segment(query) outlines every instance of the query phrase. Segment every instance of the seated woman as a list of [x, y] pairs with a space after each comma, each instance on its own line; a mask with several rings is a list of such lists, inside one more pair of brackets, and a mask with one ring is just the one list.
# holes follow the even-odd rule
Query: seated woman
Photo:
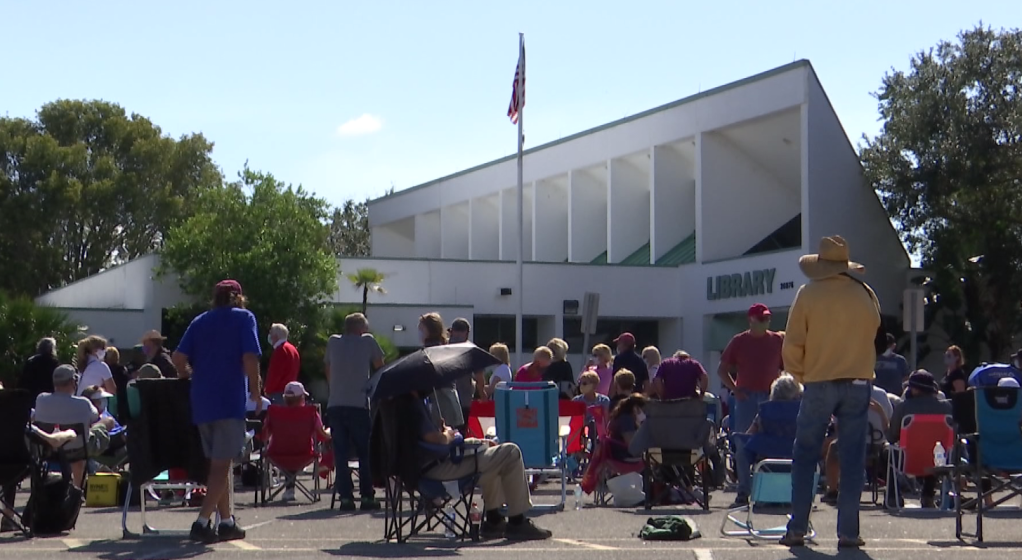
[[708, 381], [708, 376], [702, 365], [683, 350], [679, 350], [671, 358], [661, 361], [652, 384], [651, 397], [662, 400], [669, 400], [700, 397], [707, 389]]
[[[486, 538], [504, 538], [516, 540], [539, 540], [551, 538], [552, 532], [538, 527], [524, 516], [532, 506], [521, 450], [515, 443], [503, 443], [493, 446], [481, 440], [465, 439], [463, 445], [475, 448], [476, 463], [463, 459], [457, 462], [452, 461], [449, 452], [427, 451], [419, 454], [423, 477], [439, 480], [455, 480], [471, 474], [476, 466], [480, 475], [479, 482], [486, 514], [479, 533]], [[462, 437], [456, 430], [444, 424], [436, 425], [424, 400], [416, 394], [414, 410], [410, 417], [421, 442], [446, 449], [456, 444]], [[499, 511], [506, 503], [508, 516], [506, 520]]]
[[608, 427], [608, 433], [610, 437], [610, 456], [616, 461], [633, 461], [640, 458], [630, 454], [628, 449], [633, 437], [644, 420], [645, 416], [643, 409], [646, 403], [646, 397], [640, 394], [633, 394], [620, 401], [611, 412]]
[[635, 387], [636, 380], [634, 375], [630, 370], [622, 368], [618, 372], [614, 374], [613, 383], [613, 392], [614, 396], [610, 398], [610, 409], [613, 409], [618, 403], [636, 392]]
[[[282, 395], [284, 407], [301, 407], [306, 406], [306, 399], [308, 395], [302, 383], [295, 381], [287, 384]], [[326, 442], [331, 440], [331, 433], [324, 428], [320, 414], [315, 415], [315, 436], [318, 441]], [[269, 442], [272, 438], [274, 429], [271, 416], [267, 415], [263, 425], [263, 440]], [[293, 501], [295, 497], [295, 488], [293, 483], [289, 483], [282, 495], [282, 501]]]

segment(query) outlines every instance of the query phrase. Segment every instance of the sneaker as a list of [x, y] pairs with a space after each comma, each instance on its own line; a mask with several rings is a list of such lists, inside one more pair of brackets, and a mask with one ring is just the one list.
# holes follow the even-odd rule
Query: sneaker
[[792, 548], [805, 547], [805, 540], [804, 535], [788, 532], [777, 542], [781, 545]]
[[219, 524], [217, 534], [218, 532], [218, 540], [221, 541], [243, 540], [246, 536], [246, 531], [238, 524], [235, 518], [235, 522], [229, 525], [222, 523]]
[[207, 544], [211, 544], [217, 542], [217, 534], [213, 527], [211, 522], [207, 522], [205, 525], [196, 520], [191, 527], [189, 535], [190, 540]]
[[538, 527], [530, 519], [525, 519], [522, 523], [514, 524], [508, 523], [505, 528], [504, 533], [504, 537], [510, 540], [544, 540], [552, 537], [552, 532]]
[[507, 524], [506, 520], [502, 519], [501, 522], [493, 523], [484, 520], [480, 525], [480, 537], [485, 540], [496, 539], [500, 539], [504, 537]]
[[729, 509], [735, 509], [745, 507], [749, 505], [749, 500], [748, 496], [745, 496], [740, 494], [736, 496], [736, 497], [733, 503], [729, 507]]
[[286, 502], [293, 501], [295, 500], [295, 488], [288, 488], [284, 490], [282, 496], [282, 500]]
[[821, 502], [830, 505], [836, 505], [838, 500], [838, 492], [828, 492], [821, 498]]
[[839, 537], [838, 548], [841, 549], [856, 549], [861, 548], [865, 546], [865, 541], [860, 537]]
[[339, 509], [342, 511], [353, 511], [357, 510], [355, 502], [352, 498], [344, 498], [340, 500]]
[[363, 497], [360, 501], [360, 511], [377, 511], [381, 509], [381, 505], [379, 501], [374, 498], [376, 497]]

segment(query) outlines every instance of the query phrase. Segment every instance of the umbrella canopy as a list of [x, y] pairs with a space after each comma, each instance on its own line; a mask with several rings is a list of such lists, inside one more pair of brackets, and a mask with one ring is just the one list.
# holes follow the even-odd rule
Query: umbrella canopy
[[431, 347], [419, 350], [384, 366], [370, 379], [367, 392], [373, 402], [414, 392], [427, 393], [437, 388], [448, 386], [460, 377], [488, 369], [500, 364], [500, 360], [488, 352], [471, 343], [459, 343]]

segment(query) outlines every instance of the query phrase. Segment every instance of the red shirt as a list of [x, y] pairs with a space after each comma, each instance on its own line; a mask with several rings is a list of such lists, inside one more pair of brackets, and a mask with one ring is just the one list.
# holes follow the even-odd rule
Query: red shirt
[[283, 344], [273, 350], [270, 358], [264, 390], [266, 395], [282, 394], [288, 382], [297, 381], [300, 367], [300, 357], [296, 347], [286, 340]]
[[738, 388], [751, 392], [769, 392], [772, 383], [783, 369], [782, 348], [784, 338], [780, 333], [769, 331], [760, 336], [755, 336], [748, 330], [733, 337], [721, 357], [721, 363], [737, 370], [736, 384]]
[[542, 370], [534, 366], [532, 362], [531, 362], [520, 367], [516, 373], [514, 380], [516, 382], [539, 382], [543, 381], [542, 374]]

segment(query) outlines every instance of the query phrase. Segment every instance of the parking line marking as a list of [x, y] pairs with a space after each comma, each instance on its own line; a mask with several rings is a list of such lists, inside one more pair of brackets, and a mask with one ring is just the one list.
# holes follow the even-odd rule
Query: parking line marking
[[63, 544], [65, 544], [68, 549], [72, 549], [81, 548], [87, 545], [83, 540], [79, 539], [71, 538], [62, 539]]
[[619, 548], [603, 545], [594, 544], [573, 539], [569, 539], [555, 538], [554, 541], [574, 546], [581, 546], [593, 550], [610, 551], [617, 550]]
[[256, 551], [263, 550], [257, 546], [247, 542], [244, 540], [235, 540], [233, 541], [228, 541], [228, 543], [242, 550], [249, 551]]
[[711, 549], [702, 548], [692, 549], [692, 551], [696, 560], [713, 560], [713, 557]]

